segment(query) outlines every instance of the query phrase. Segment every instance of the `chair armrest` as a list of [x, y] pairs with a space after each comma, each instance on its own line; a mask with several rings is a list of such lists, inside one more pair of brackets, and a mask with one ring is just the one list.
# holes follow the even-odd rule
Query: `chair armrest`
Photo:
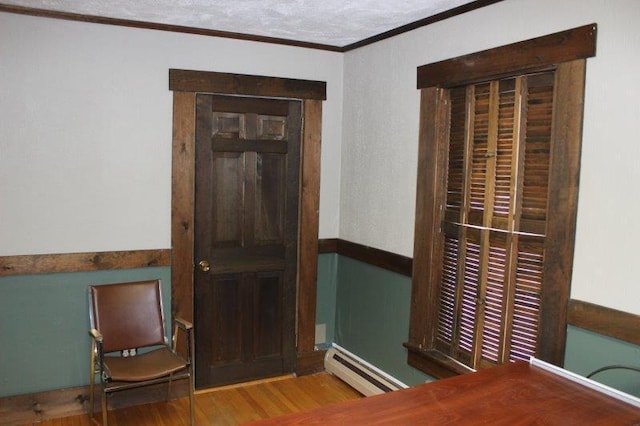
[[193, 327], [192, 323], [181, 318], [177, 317], [174, 320], [176, 324], [185, 330], [191, 330]]
[[95, 341], [102, 343], [103, 338], [100, 332], [96, 329], [90, 329], [89, 333]]
[[184, 331], [186, 338], [186, 345], [187, 355], [186, 357], [189, 363], [190, 362], [192, 349], [192, 335], [191, 337], [193, 327], [192, 323], [183, 319], [184, 318], [176, 317], [174, 319], [174, 332], [172, 337], [172, 341], [171, 348], [173, 352], [177, 352], [177, 346], [178, 330], [180, 329]]

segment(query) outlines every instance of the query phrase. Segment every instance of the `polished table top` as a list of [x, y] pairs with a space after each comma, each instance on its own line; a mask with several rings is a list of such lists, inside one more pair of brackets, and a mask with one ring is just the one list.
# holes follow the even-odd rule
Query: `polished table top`
[[315, 409], [311, 411], [287, 415], [254, 423], [261, 426], [274, 425], [439, 425], [581, 425], [640, 425], [640, 408], [574, 382], [525, 362], [518, 362], [433, 382], [407, 389]]

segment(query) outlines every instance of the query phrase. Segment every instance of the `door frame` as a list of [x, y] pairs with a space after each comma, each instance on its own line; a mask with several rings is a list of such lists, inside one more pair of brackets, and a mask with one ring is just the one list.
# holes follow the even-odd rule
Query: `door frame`
[[316, 307], [319, 212], [321, 128], [322, 120], [322, 101], [326, 100], [326, 82], [213, 72], [169, 69], [169, 88], [173, 93], [172, 193], [171, 235], [172, 245], [172, 317], [180, 317], [194, 323], [194, 245], [196, 93], [202, 93], [295, 99], [302, 102], [302, 120], [301, 159], [297, 277], [296, 337], [297, 341], [297, 354], [296, 373], [303, 374], [316, 370], [313, 364], [319, 358], [314, 355]]

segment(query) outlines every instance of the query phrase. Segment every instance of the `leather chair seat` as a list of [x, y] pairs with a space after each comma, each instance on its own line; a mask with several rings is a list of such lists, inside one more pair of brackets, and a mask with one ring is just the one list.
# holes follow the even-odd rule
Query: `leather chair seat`
[[136, 382], [156, 379], [176, 372], [185, 369], [187, 365], [184, 359], [174, 353], [166, 347], [163, 347], [146, 353], [128, 357], [112, 356], [104, 356], [105, 369], [109, 378], [113, 381]]

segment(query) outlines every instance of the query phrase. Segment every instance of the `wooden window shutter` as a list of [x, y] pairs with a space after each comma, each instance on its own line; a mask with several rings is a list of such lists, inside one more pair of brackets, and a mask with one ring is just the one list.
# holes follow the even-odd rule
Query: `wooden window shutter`
[[566, 307], [569, 295], [575, 226], [584, 86], [585, 58], [595, 55], [595, 24], [418, 67], [418, 87], [422, 92], [412, 296], [407, 363], [436, 377], [444, 377], [532, 356], [560, 365], [563, 359], [566, 328]]

